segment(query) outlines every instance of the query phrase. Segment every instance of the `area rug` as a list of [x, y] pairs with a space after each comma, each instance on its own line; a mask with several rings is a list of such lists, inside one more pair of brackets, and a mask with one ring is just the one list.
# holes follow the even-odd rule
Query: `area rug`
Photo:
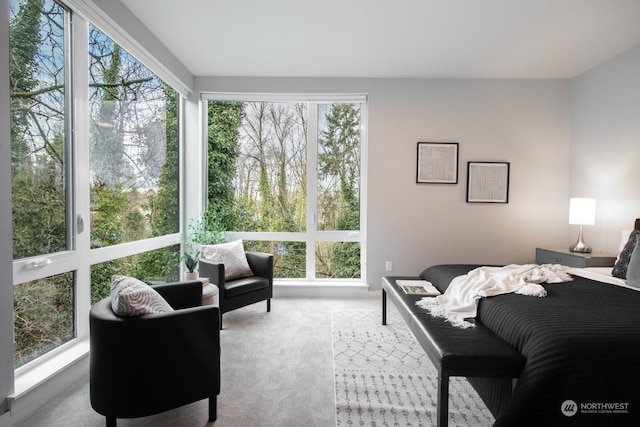
[[[381, 315], [379, 311], [348, 310], [332, 312], [332, 332], [336, 402], [336, 426], [408, 426], [425, 427], [436, 426], [437, 386], [437, 371], [396, 310], [389, 310], [386, 326], [381, 325]], [[449, 426], [490, 426], [495, 422], [493, 417], [475, 391], [464, 378], [454, 377], [450, 379], [449, 416]]]

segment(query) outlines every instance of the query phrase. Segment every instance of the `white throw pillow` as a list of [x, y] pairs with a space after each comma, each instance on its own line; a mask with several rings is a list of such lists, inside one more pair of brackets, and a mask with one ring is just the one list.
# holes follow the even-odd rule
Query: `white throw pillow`
[[137, 279], [128, 276], [112, 275], [111, 293], [110, 291], [112, 309], [117, 315], [124, 316], [136, 316], [146, 314], [169, 312], [175, 311], [161, 295], [147, 284]]
[[248, 264], [244, 249], [242, 240], [235, 241], [213, 245], [202, 245], [201, 250], [201, 256], [206, 259], [219, 264], [224, 264], [225, 270], [225, 280], [231, 280], [239, 278], [254, 276]]

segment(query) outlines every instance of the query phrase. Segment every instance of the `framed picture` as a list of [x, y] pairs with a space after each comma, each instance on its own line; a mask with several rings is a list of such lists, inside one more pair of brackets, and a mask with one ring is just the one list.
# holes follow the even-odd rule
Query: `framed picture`
[[467, 203], [508, 203], [509, 191], [509, 181], [510, 163], [506, 162], [468, 162], [467, 167]]
[[458, 181], [458, 143], [445, 143], [417, 142], [417, 168], [416, 183], [456, 184]]

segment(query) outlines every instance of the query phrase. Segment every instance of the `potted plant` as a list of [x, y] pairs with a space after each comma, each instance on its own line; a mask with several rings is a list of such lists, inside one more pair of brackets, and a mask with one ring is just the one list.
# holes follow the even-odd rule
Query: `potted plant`
[[198, 250], [194, 253], [187, 249], [184, 250], [182, 258], [187, 271], [184, 278], [186, 280], [194, 280], [198, 279], [198, 274], [195, 270], [197, 267], [199, 259], [200, 251]]
[[210, 210], [205, 210], [198, 220], [190, 219], [188, 226], [188, 237], [187, 241], [183, 241], [183, 254], [181, 258], [187, 270], [185, 274], [185, 280], [194, 280], [198, 279], [198, 273], [194, 271], [196, 270], [201, 252], [200, 245], [209, 245], [227, 242], [227, 237], [226, 232], [218, 230], [217, 224], [220, 222], [216, 220], [216, 214]]

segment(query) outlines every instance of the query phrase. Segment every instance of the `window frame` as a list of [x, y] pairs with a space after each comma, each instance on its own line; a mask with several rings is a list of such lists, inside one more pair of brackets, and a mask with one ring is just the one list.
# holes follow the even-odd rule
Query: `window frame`
[[[207, 131], [207, 101], [265, 102], [278, 103], [308, 103], [307, 166], [307, 223], [305, 232], [227, 232], [229, 238], [257, 241], [277, 241], [306, 242], [306, 275], [305, 279], [277, 278], [276, 283], [293, 283], [297, 282], [316, 283], [366, 283], [366, 242], [367, 166], [368, 95], [360, 93], [333, 93], [329, 94], [307, 93], [302, 94], [292, 93], [255, 93], [233, 92], [202, 92], [200, 96], [201, 109], [203, 156], [202, 168], [206, 177], [207, 171]], [[329, 103], [356, 103], [360, 105], [361, 142], [360, 147], [360, 230], [317, 230], [318, 196], [317, 152], [319, 135], [318, 122], [318, 105]], [[360, 279], [328, 279], [316, 277], [315, 250], [315, 242], [360, 242]], [[206, 184], [202, 190], [202, 200], [207, 200]]]
[[[68, 187], [67, 196], [67, 250], [14, 260], [12, 264], [13, 286], [30, 281], [69, 272], [74, 272], [74, 338], [24, 365], [14, 369], [12, 391], [9, 400], [14, 401], [39, 385], [43, 379], [50, 377], [87, 354], [89, 350], [89, 312], [91, 308], [91, 265], [180, 244], [185, 229], [184, 212], [185, 189], [184, 180], [184, 157], [185, 99], [189, 89], [163, 67], [159, 72], [157, 65], [159, 61], [139, 60], [140, 51], [146, 59], [152, 57], [129, 37], [118, 31], [118, 36], [112, 37], [108, 30], [103, 32], [119, 44], [148, 69], [178, 92], [178, 106], [179, 206], [179, 230], [173, 233], [91, 250], [89, 224], [90, 214], [89, 161], [89, 75], [89, 24], [98, 21], [109, 29], [114, 26], [103, 24], [108, 20], [101, 11], [82, 2], [53, 0], [65, 10], [65, 105], [66, 180]], [[13, 347], [10, 355], [13, 362]], [[84, 221], [84, 231], [80, 225]], [[13, 328], [13, 309], [11, 316]]]

